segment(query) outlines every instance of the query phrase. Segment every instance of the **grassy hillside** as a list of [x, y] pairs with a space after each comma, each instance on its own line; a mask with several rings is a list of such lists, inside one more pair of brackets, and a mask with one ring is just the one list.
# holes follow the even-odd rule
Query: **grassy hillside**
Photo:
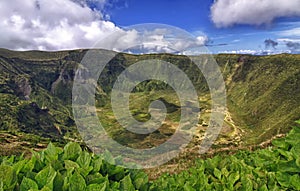
[[299, 119], [300, 109], [299, 105], [300, 95], [300, 69], [299, 65], [300, 61], [300, 55], [291, 55], [284, 54], [280, 55], [267, 56], [259, 57], [249, 56], [243, 58], [243, 61], [233, 63], [233, 72], [229, 72], [230, 78], [227, 77], [228, 85], [228, 100], [229, 110], [233, 113], [234, 121], [250, 133], [244, 136], [243, 140], [248, 144], [260, 142], [278, 134], [286, 133], [288, 130], [284, 124], [289, 124], [294, 120]]
[[[38, 137], [46, 142], [49, 140], [63, 142], [67, 140], [75, 140], [80, 141], [80, 137], [77, 132], [71, 110], [71, 95], [73, 80], [77, 67], [82, 67], [80, 63], [87, 50], [79, 50], [55, 52], [46, 52], [36, 51], [18, 52], [0, 49], [0, 130], [18, 139], [24, 135], [33, 134], [32, 139], [22, 138], [30, 142], [38, 142]], [[227, 89], [228, 100], [228, 109], [223, 129], [216, 144], [224, 147], [232, 145], [238, 146], [258, 144], [267, 140], [278, 134], [286, 133], [294, 120], [300, 117], [300, 55], [293, 55], [283, 54], [270, 56], [230, 55], [218, 55], [214, 56], [223, 74]], [[192, 144], [197, 145], [201, 140], [201, 133], [205, 132], [210, 113], [210, 96], [205, 79], [197, 67], [185, 56], [165, 54], [141, 55], [117, 54], [106, 66], [98, 80], [98, 85], [96, 95], [96, 102], [98, 115], [112, 136], [119, 141], [130, 146], [152, 147], [171, 136], [180, 113], [178, 99], [169, 86], [162, 82], [156, 81], [147, 81], [138, 85], [132, 93], [131, 110], [135, 118], [141, 121], [145, 121], [150, 117], [147, 113], [147, 104], [156, 99], [163, 99], [171, 109], [165, 125], [156, 132], [148, 136], [142, 136], [131, 134], [123, 130], [113, 118], [109, 99], [111, 89], [118, 75], [126, 68], [136, 62], [148, 59], [159, 59], [172, 63], [185, 72], [191, 79], [199, 94], [199, 102], [202, 114], [199, 123], [199, 138], [195, 137]], [[131, 142], [127, 142], [128, 136], [132, 138]], [[21, 144], [20, 149], [27, 147]], [[101, 52], [107, 55], [107, 50]], [[7, 147], [4, 143], [1, 147]], [[8, 143], [13, 142], [5, 139]]]

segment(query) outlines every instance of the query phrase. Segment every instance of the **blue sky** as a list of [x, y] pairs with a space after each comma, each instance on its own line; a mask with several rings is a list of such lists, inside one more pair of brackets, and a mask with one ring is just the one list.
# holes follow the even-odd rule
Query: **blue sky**
[[[293, 14], [286, 16], [280, 16], [276, 17], [270, 22], [259, 24], [251, 24], [237, 23], [232, 26], [224, 27], [217, 27], [211, 17], [211, 7], [215, 1], [211, 0], [155, 0], [151, 1], [131, 0], [123, 1], [119, 1], [119, 4], [117, 8], [111, 7], [107, 10], [110, 16], [110, 20], [119, 26], [126, 26], [141, 23], [162, 23], [179, 27], [197, 36], [200, 31], [207, 35], [209, 39], [207, 43], [213, 52], [229, 52], [242, 51], [240, 52], [255, 51], [286, 52], [295, 51], [289, 48], [284, 40], [290, 40], [297, 43], [300, 39], [300, 35], [294, 35], [280, 34], [286, 31], [300, 27], [300, 17], [297, 17], [297, 14]], [[265, 40], [272, 40], [279, 43], [275, 46], [265, 44]], [[298, 7], [300, 10], [300, 1]]]
[[[201, 37], [201, 43], [214, 53], [244, 53], [259, 54], [266, 53], [270, 54], [286, 52], [291, 53], [300, 53], [300, 0], [215, 0], [110, 0], [22, 0], [0, 1], [0, 47], [4, 48], [20, 50], [36, 49], [43, 50], [55, 50], [85, 48], [91, 48], [98, 39], [105, 39], [108, 35], [121, 30], [127, 26], [145, 23], [159, 23], [177, 27], [187, 31], [196, 37]], [[131, 30], [127, 34], [128, 39], [137, 40], [137, 35]], [[162, 34], [155, 34], [151, 33], [152, 37], [156, 35], [155, 40], [165, 40]]]
[[111, 14], [111, 20], [117, 24], [121, 26], [133, 25], [140, 23], [162, 23], [176, 26], [185, 29], [189, 31], [195, 31], [201, 29], [212, 28], [213, 26], [209, 19], [209, 9], [212, 3], [210, 0], [206, 1], [184, 0], [155, 0], [149, 1], [129, 0], [124, 4], [123, 8], [115, 9], [110, 9], [109, 11]]

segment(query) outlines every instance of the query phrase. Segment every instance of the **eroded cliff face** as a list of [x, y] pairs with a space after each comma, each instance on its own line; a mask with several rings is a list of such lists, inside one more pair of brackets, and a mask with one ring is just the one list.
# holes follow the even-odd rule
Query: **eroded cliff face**
[[[0, 129], [13, 129], [39, 134], [45, 136], [49, 134], [53, 137], [78, 136], [71, 111], [73, 80], [78, 68], [80, 68], [78, 74], [80, 79], [86, 80], [92, 71], [79, 63], [88, 50], [81, 50], [54, 52], [43, 52], [37, 51], [17, 52], [0, 49], [0, 107], [5, 109], [0, 109], [0, 121], [11, 121], [11, 123], [0, 123]], [[258, 57], [246, 55], [216, 55], [215, 58], [222, 71], [227, 88], [229, 110], [233, 115], [236, 123], [249, 129], [263, 138], [272, 136], [277, 133], [282, 133], [288, 131], [287, 127], [296, 119], [299, 118], [300, 108], [300, 66], [300, 55], [279, 55]], [[141, 55], [117, 54], [106, 66], [99, 77], [96, 89], [96, 104], [101, 107], [108, 103], [110, 91], [117, 77], [125, 68], [138, 61], [149, 59], [160, 59], [174, 64], [190, 76], [198, 92], [209, 92], [205, 79], [199, 70], [191, 63], [187, 57], [167, 54], [153, 55]], [[148, 81], [138, 85], [134, 91], [139, 92], [148, 91], [154, 88], [159, 89], [169, 88], [163, 83]], [[97, 69], [96, 65], [92, 67]]]
[[30, 79], [25, 78], [21, 78], [21, 80], [20, 78], [18, 82], [17, 80], [17, 85], [18, 87], [16, 91], [18, 91], [16, 92], [22, 95], [20, 96], [24, 96], [25, 99], [28, 100], [30, 99], [30, 95], [32, 90], [29, 80]]
[[[78, 136], [70, 108], [71, 98], [71, 90], [76, 67], [80, 61], [76, 56], [71, 61], [72, 53], [67, 52], [49, 53], [35, 51], [31, 52], [15, 52], [1, 49], [0, 54], [0, 104], [1, 108], [6, 108], [0, 110], [0, 121], [4, 121], [0, 125], [0, 129], [7, 130], [20, 131], [54, 139], [61, 139], [67, 134], [72, 137]], [[83, 55], [82, 50], [75, 51], [77, 56]]]

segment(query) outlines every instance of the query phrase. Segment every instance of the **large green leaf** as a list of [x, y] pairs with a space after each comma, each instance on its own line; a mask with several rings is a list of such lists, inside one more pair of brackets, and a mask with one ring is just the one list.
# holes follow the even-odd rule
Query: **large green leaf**
[[61, 152], [62, 154], [62, 149], [60, 148], [55, 147], [51, 142], [50, 142], [47, 147], [45, 151], [44, 149], [44, 154], [45, 160], [49, 162], [53, 161], [58, 160], [58, 156]]
[[69, 191], [82, 191], [86, 188], [86, 184], [85, 179], [81, 176], [79, 172], [75, 171], [73, 175], [71, 176], [69, 182], [70, 180]]
[[189, 182], [186, 182], [183, 188], [184, 190], [185, 191], [195, 191], [197, 190], [193, 188]]
[[17, 176], [19, 173], [25, 165], [27, 161], [28, 160], [21, 160], [11, 166], [13, 167], [13, 168]]
[[281, 186], [285, 187], [289, 187], [290, 183], [290, 177], [288, 173], [277, 172], [276, 175], [276, 179]]
[[267, 188], [267, 184], [266, 186], [265, 184], [258, 189], [261, 191], [268, 191], [270, 189]]
[[88, 166], [84, 168], [78, 168], [77, 171], [84, 177], [85, 177], [91, 172], [93, 167], [92, 166]]
[[109, 185], [111, 189], [111, 190], [115, 191], [119, 191], [120, 189], [120, 182], [111, 182], [113, 183], [109, 183], [111, 184]]
[[64, 168], [64, 162], [61, 160], [54, 160], [48, 163], [49, 164], [56, 170], [54, 171], [60, 171], [64, 170], [65, 166]]
[[132, 175], [133, 183], [136, 189], [140, 190], [141, 189], [145, 189], [146, 186], [148, 182], [148, 178], [147, 174], [144, 173], [139, 171], [140, 172], [135, 172], [133, 176]]
[[261, 178], [263, 178], [267, 175], [259, 168], [255, 168], [257, 169], [253, 169], [253, 173], [256, 177]]
[[240, 179], [240, 176], [238, 172], [234, 172], [230, 174], [228, 178], [230, 184], [233, 185]]
[[123, 177], [125, 173], [125, 169], [123, 167], [119, 166], [112, 165], [108, 164], [106, 167], [109, 169], [106, 169], [109, 176], [113, 176], [120, 175], [119, 177], [119, 179], [121, 175], [121, 178], [123, 178], [122, 175]]
[[45, 161], [44, 160], [44, 153], [42, 152], [38, 152], [32, 151], [32, 159], [35, 159], [33, 160], [34, 164], [34, 170], [37, 172], [42, 170], [46, 165]]
[[289, 161], [292, 160], [294, 159], [292, 158], [294, 158], [292, 153], [289, 151], [281, 149], [276, 149], [276, 150], [281, 156], [285, 157], [285, 159]]
[[14, 154], [13, 156], [7, 156], [3, 158], [1, 164], [4, 165], [10, 166], [14, 163], [15, 159], [15, 158]]
[[290, 179], [290, 182], [294, 189], [299, 190], [300, 190], [300, 178], [298, 174], [293, 175]]
[[285, 139], [286, 142], [292, 145], [298, 145], [300, 142], [299, 138], [300, 136], [300, 128], [298, 127], [293, 127], [293, 128], [288, 134]]
[[220, 170], [216, 168], [215, 167], [213, 174], [214, 172], [214, 176], [220, 180], [221, 180], [222, 174]]
[[125, 176], [120, 182], [120, 190], [123, 191], [135, 191], [134, 184], [133, 186], [132, 181], [129, 175]]
[[69, 176], [65, 176], [64, 179], [63, 185], [61, 190], [64, 191], [68, 191], [69, 189], [70, 184], [69, 179], [70, 179]]
[[57, 172], [56, 176], [53, 182], [53, 190], [56, 191], [61, 191], [63, 186], [64, 180], [64, 179], [60, 172]]
[[23, 166], [22, 172], [31, 172], [35, 167], [36, 159], [37, 161], [36, 157], [32, 156], [34, 157], [30, 157], [32, 158]]
[[50, 165], [48, 166], [38, 173], [35, 177], [35, 179], [39, 187], [39, 189], [43, 188], [45, 186], [50, 187], [48, 188], [53, 189], [53, 183], [54, 179], [56, 176], [57, 173]]
[[3, 184], [3, 189], [6, 190], [10, 190], [14, 187], [17, 182], [17, 178], [16, 174], [14, 170], [11, 166], [5, 165], [0, 165], [0, 180]]
[[266, 176], [267, 180], [267, 185], [269, 189], [272, 189], [276, 187], [277, 183], [276, 176], [275, 172], [269, 172], [265, 175], [268, 175]]
[[[259, 155], [260, 153], [260, 157], [264, 158], [262, 159], [272, 160], [274, 157], [275, 156], [273, 151], [272, 150], [264, 149], [265, 150], [260, 150]], [[272, 162], [271, 160], [270, 162]]]
[[296, 159], [299, 158], [300, 158], [300, 145], [296, 144], [298, 145], [294, 145], [291, 149], [292, 150], [290, 150], [293, 155]]
[[103, 159], [101, 158], [97, 158], [93, 160], [92, 159], [91, 165], [93, 168], [92, 172], [96, 173], [99, 172], [103, 163]]
[[108, 181], [108, 177], [107, 176], [105, 177], [101, 176], [103, 175], [99, 173], [94, 173], [96, 174], [91, 174], [86, 177], [86, 180], [88, 184], [95, 184], [99, 183], [97, 184], [102, 183]]
[[278, 170], [282, 172], [289, 172], [296, 173], [300, 172], [300, 167], [298, 166], [297, 165], [295, 160], [291, 161], [280, 161], [278, 164]]
[[101, 183], [103, 184], [91, 184], [87, 186], [86, 191], [105, 191], [106, 189], [106, 183]]
[[290, 144], [288, 144], [285, 140], [285, 138], [279, 138], [281, 139], [276, 139], [272, 141], [272, 144], [277, 147], [279, 148], [283, 148], [281, 149], [287, 150], [289, 148]]
[[226, 169], [225, 167], [221, 169], [221, 172], [223, 176], [228, 177], [230, 173], [229, 172], [227, 169], [227, 167]]
[[33, 180], [29, 178], [24, 177], [22, 180], [20, 187], [20, 191], [27, 191], [31, 189], [36, 190], [38, 190], [38, 187], [37, 183]]
[[81, 152], [81, 154], [79, 156], [76, 161], [79, 165], [81, 168], [88, 168], [90, 166], [91, 158], [90, 154], [88, 152], [84, 151], [85, 152]]
[[64, 162], [65, 164], [65, 168], [68, 170], [72, 169], [76, 169], [80, 167], [79, 164], [73, 161], [69, 160], [65, 160]]
[[81, 154], [82, 150], [78, 143], [73, 142], [69, 142], [64, 148], [63, 159], [68, 160], [76, 161], [76, 160], [80, 154]]
[[242, 177], [241, 180], [242, 186], [245, 191], [252, 191], [253, 189], [253, 185], [252, 180], [248, 177], [246, 176], [248, 175], [246, 175]]

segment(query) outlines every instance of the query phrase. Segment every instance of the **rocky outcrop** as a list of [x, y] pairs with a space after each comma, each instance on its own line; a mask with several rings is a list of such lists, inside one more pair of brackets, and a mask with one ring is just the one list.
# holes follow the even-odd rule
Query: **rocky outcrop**
[[32, 88], [28, 79], [23, 77], [22, 77], [16, 82], [17, 84], [17, 93], [24, 97], [26, 99], [24, 100], [28, 100], [30, 99], [30, 95], [32, 90]]

